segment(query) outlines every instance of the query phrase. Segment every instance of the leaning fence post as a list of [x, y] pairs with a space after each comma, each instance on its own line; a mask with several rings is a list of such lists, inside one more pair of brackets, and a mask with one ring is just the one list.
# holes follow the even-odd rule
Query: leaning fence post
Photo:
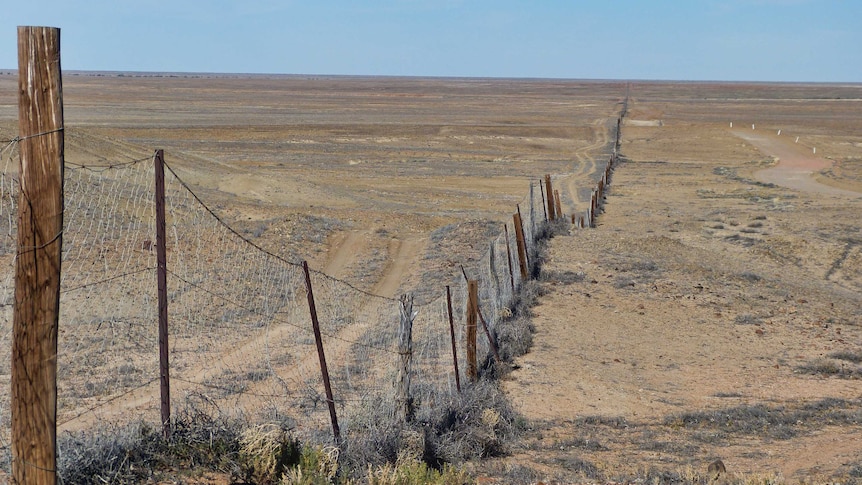
[[[546, 203], [546, 199], [545, 190], [540, 180], [538, 184], [542, 200], [541, 206], [542, 206], [544, 217], [545, 222], [548, 222], [549, 216]], [[531, 213], [533, 212], [532, 197], [532, 181], [531, 184]]]
[[468, 379], [474, 382], [478, 379], [477, 338], [478, 293], [478, 280], [468, 280], [467, 284], [468, 288], [468, 293], [466, 319], [466, 336], [467, 375]]
[[497, 346], [495, 341], [492, 337], [490, 333], [489, 327], [486, 320], [483, 315], [480, 307], [477, 302], [476, 308], [478, 317], [483, 326], [484, 331], [488, 340], [493, 355], [498, 364], [502, 363]]
[[453, 313], [450, 287], [447, 284], [446, 288], [447, 304], [451, 341], [452, 350], [454, 365], [456, 388], [459, 393], [461, 392], [460, 378], [456, 346], [456, 341], [454, 325]]
[[155, 152], [154, 160], [155, 182], [156, 236], [157, 262], [158, 329], [160, 369], [161, 418], [163, 435], [167, 440], [170, 436], [170, 391], [169, 358], [168, 311], [167, 281], [166, 244], [165, 189], [164, 166], [164, 151], [160, 149]]
[[521, 222], [521, 218], [519, 213], [514, 213], [513, 218], [514, 226], [516, 234], [516, 242], [518, 254], [519, 265], [522, 281], [526, 281], [528, 277], [528, 273], [526, 256], [526, 252], [523, 229]]
[[510, 239], [508, 229], [508, 225], [504, 223], [504, 232], [506, 243], [507, 262], [511, 289], [512, 290], [513, 298], [514, 299], [515, 288], [513, 272], [511, 251], [510, 244]]
[[395, 398], [396, 410], [396, 418], [402, 422], [406, 422], [412, 418], [412, 400], [410, 396], [410, 366], [412, 358], [412, 329], [414, 316], [413, 309], [413, 295], [405, 294], [400, 298], [399, 351], [400, 358], [398, 376], [396, 382], [396, 394]]
[[529, 268], [530, 266], [530, 254], [528, 245], [528, 241], [531, 244], [535, 244], [537, 238], [535, 228], [532, 229], [530, 240], [526, 236], [526, 231], [524, 226], [523, 217], [521, 214], [520, 205], [516, 203], [516, 210], [519, 218], [521, 231], [524, 243], [524, 254], [526, 267]]
[[60, 58], [60, 29], [45, 27], [18, 27], [19, 160], [18, 226], [11, 359], [11, 422], [12, 484], [56, 484], [57, 353], [64, 202], [63, 196], [64, 148], [62, 90]]
[[551, 221], [555, 220], [556, 216], [555, 209], [554, 196], [554, 192], [552, 187], [551, 178], [549, 174], [545, 174], [545, 192], [547, 196], [547, 207], [548, 219]]
[[308, 302], [321, 370], [333, 432], [335, 443], [340, 443], [340, 429], [338, 424], [334, 400], [324, 352], [318, 317], [313, 292], [309, 269], [306, 261], [302, 261], [302, 265], [304, 273], [307, 292], [307, 296]]

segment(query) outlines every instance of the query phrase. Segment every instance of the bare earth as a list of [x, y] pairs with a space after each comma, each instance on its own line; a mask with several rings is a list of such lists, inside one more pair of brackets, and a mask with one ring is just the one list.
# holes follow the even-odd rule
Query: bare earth
[[[552, 240], [543, 272], [534, 346], [503, 383], [506, 391], [527, 421], [527, 430], [508, 456], [470, 464], [478, 476], [497, 483], [611, 481], [704, 474], [708, 463], [722, 458], [730, 474], [819, 482], [862, 473], [862, 86], [675, 83], [632, 83], [621, 154], [597, 229], [573, 230]], [[64, 79], [67, 161], [94, 164], [135, 159], [163, 147], [168, 161], [230, 223], [253, 234], [256, 243], [286, 257], [308, 259], [314, 267], [376, 293], [390, 295], [446, 284], [487, 245], [484, 233], [467, 231], [455, 251], [434, 253], [434, 231], [452, 225], [470, 229], [477, 220], [506, 222], [534, 179], [551, 172], [562, 193], [564, 212], [584, 211], [598, 173], [610, 152], [613, 126], [626, 93], [626, 83], [577, 81], [288, 77], [229, 77], [149, 78], [71, 75]], [[16, 135], [15, 76], [0, 73], [0, 140]]]
[[[862, 343], [862, 211], [862, 192], [849, 180], [840, 187], [820, 184], [811, 176], [833, 164], [775, 130], [732, 130], [717, 124], [624, 130], [623, 154], [631, 160], [616, 169], [599, 227], [552, 240], [544, 272], [546, 294], [536, 309], [536, 342], [504, 385], [516, 406], [534, 425], [514, 457], [492, 467], [498, 474], [570, 481], [656, 476], [665, 470], [683, 477], [705, 476], [708, 463], [721, 458], [731, 474], [742, 478], [781, 477], [789, 481], [831, 481], [837, 476], [858, 476], [862, 450], [858, 408], [862, 387], [859, 363], [834, 358], [838, 351], [859, 354]], [[801, 408], [830, 399], [853, 403], [854, 416], [840, 424], [822, 414], [793, 414]], [[806, 373], [800, 368], [813, 362], [834, 364], [830, 375]], [[686, 149], [653, 151], [652, 145], [683, 144]], [[799, 418], [780, 425], [782, 415]], [[634, 103], [634, 114], [648, 102]], [[526, 465], [539, 473], [517, 470]]]

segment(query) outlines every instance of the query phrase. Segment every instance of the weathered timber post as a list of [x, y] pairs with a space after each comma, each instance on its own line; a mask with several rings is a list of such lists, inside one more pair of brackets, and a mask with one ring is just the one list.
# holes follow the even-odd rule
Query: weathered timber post
[[554, 199], [555, 205], [556, 217], [560, 218], [563, 216], [561, 208], [561, 205], [559, 191], [555, 189], [554, 192]]
[[478, 281], [474, 280], [468, 280], [467, 284], [468, 288], [468, 293], [466, 317], [466, 337], [467, 377], [474, 382], [478, 379], [477, 338], [478, 293]]
[[[539, 185], [542, 202], [541, 206], [542, 206], [544, 217], [545, 222], [548, 222], [549, 218], [548, 210], [547, 209], [546, 196], [544, 187], [540, 181], [538, 184]], [[531, 214], [533, 210], [532, 199], [533, 199], [532, 194], [532, 181], [531, 184], [531, 198], [530, 196], [531, 204]]]
[[168, 308], [167, 287], [166, 236], [165, 197], [164, 159], [163, 150], [157, 150], [154, 157], [155, 183], [156, 233], [157, 265], [158, 326], [159, 351], [160, 363], [160, 382], [161, 416], [163, 435], [167, 440], [170, 436], [170, 387], [169, 364]]
[[[475, 300], [476, 304], [476, 313], [480, 322], [482, 323], [484, 331], [488, 340], [489, 345], [495, 358], [498, 363], [502, 362], [499, 355], [495, 340], [492, 337], [489, 328], [489, 326], [482, 313], [479, 303], [478, 296]], [[470, 281], [462, 264], [461, 270], [465, 280], [469, 285]], [[478, 294], [478, 281], [476, 281], [477, 287], [477, 296]]]
[[18, 227], [11, 365], [12, 484], [56, 484], [57, 355], [60, 281], [64, 203], [63, 195], [64, 155], [63, 111], [60, 54], [60, 29], [46, 27], [18, 27], [19, 163]]
[[495, 308], [495, 314], [498, 314], [498, 307], [502, 305], [502, 288], [496, 266], [496, 258], [495, 241], [492, 241], [489, 246], [489, 270], [491, 274], [491, 279], [494, 310]]
[[400, 358], [398, 374], [396, 382], [395, 410], [397, 419], [402, 422], [406, 422], [412, 419], [412, 400], [410, 396], [410, 366], [412, 358], [412, 329], [414, 316], [413, 309], [413, 295], [405, 294], [400, 298], [399, 351]]
[[547, 195], [547, 205], [548, 219], [551, 221], [555, 220], [556, 216], [555, 210], [554, 195], [550, 175], [546, 173], [545, 178], [545, 191]]
[[446, 288], [447, 304], [452, 350], [454, 365], [456, 388], [459, 393], [461, 392], [460, 378], [456, 346], [456, 340], [453, 315], [451, 292], [450, 288], [447, 284]]
[[514, 299], [515, 288], [513, 271], [511, 251], [510, 244], [510, 239], [508, 229], [508, 225], [504, 223], [504, 232], [506, 243], [507, 262], [511, 289]]
[[522, 281], [526, 281], [528, 277], [528, 268], [527, 264], [525, 243], [523, 229], [521, 222], [521, 218], [519, 213], [515, 213], [513, 216], [513, 220], [516, 236], [516, 244], [517, 248], [520, 272]]
[[309, 269], [306, 261], [302, 261], [302, 265], [304, 273], [307, 292], [307, 297], [313, 329], [325, 391], [333, 432], [334, 439], [337, 445], [340, 441], [340, 429], [338, 424], [334, 400], [325, 356], [313, 292]]
[[[526, 231], [524, 227], [523, 217], [521, 214], [520, 205], [516, 203], [516, 210], [518, 214], [520, 222], [521, 231], [524, 243], [524, 251], [525, 261], [528, 269], [530, 266], [530, 259], [529, 248], [527, 245], [528, 240], [526, 236]], [[536, 237], [535, 227], [532, 228], [530, 243], [535, 243]]]
[[[534, 199], [534, 194], [533, 183], [534, 182], [530, 181], [530, 209], [528, 214], [529, 218], [530, 230], [531, 234], [536, 234], [536, 213], [533, 201]], [[539, 181], [537, 185], [541, 188], [541, 181]], [[542, 207], [544, 207], [544, 198], [542, 204]], [[518, 211], [520, 212], [520, 208]]]

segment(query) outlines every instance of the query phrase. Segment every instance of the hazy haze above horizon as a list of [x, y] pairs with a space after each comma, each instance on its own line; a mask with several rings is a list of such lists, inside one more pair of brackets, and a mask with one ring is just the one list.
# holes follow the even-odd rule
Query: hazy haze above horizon
[[862, 82], [862, 2], [833, 0], [586, 1], [440, 0], [303, 1], [155, 0], [138, 2], [33, 0], [6, 11], [0, 21], [0, 69], [17, 68], [17, 25], [47, 25], [61, 28], [62, 61], [64, 70], [238, 73], [490, 77], [818, 82]]

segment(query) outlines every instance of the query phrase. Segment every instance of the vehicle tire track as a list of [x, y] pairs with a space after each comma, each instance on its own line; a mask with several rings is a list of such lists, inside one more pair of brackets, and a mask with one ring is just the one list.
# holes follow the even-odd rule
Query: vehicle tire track
[[609, 131], [607, 127], [607, 119], [603, 118], [599, 118], [592, 122], [594, 137], [594, 141], [588, 145], [577, 150], [575, 154], [576, 160], [579, 163], [576, 171], [566, 177], [565, 185], [572, 204], [566, 204], [570, 212], [577, 212], [577, 207], [581, 203], [589, 200], [589, 195], [584, 194], [582, 190], [585, 186], [589, 188], [590, 184], [584, 184], [584, 180], [589, 178], [598, 171], [595, 152], [602, 149], [609, 143], [610, 137]]
[[[357, 340], [378, 321], [376, 317], [382, 312], [398, 312], [397, 302], [392, 299], [417, 265], [427, 242], [422, 239], [415, 238], [403, 240], [392, 239], [390, 243], [390, 261], [372, 292], [380, 297], [370, 296], [364, 300], [365, 304], [357, 313], [356, 322], [341, 329], [334, 335], [324, 338], [327, 359], [333, 362], [341, 361]], [[277, 325], [215, 359], [209, 360], [205, 368], [200, 369], [191, 375], [177, 376], [171, 380], [171, 396], [183, 396], [199, 388], [201, 383], [237, 368], [241, 368], [244, 363], [253, 364], [253, 360], [268, 343], [283, 341], [298, 328], [288, 325]], [[88, 428], [106, 420], [111, 421], [135, 411], [157, 413], [160, 389], [158, 379], [129, 392], [115, 402], [101, 406], [62, 422], [58, 431], [70, 431]], [[309, 372], [319, 372], [318, 357], [316, 351], [310, 351], [297, 361], [283, 366], [270, 368], [291, 392], [298, 392]], [[337, 247], [326, 266], [327, 270], [337, 274], [343, 272], [357, 256], [364, 245], [363, 232], [351, 232], [335, 243]], [[233, 405], [260, 406], [265, 405], [263, 383], [251, 383], [241, 396], [227, 396]], [[318, 302], [318, 306], [325, 304], [337, 304], [337, 302]], [[308, 321], [308, 333], [311, 334], [311, 323]], [[384, 307], [391, 306], [391, 310]]]

